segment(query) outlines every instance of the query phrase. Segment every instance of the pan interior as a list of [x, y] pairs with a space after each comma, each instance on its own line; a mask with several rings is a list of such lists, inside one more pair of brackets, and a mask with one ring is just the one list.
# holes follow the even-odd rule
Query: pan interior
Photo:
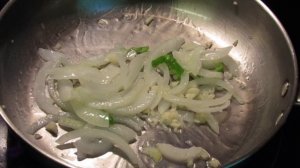
[[[235, 101], [227, 111], [216, 115], [220, 122], [220, 135], [214, 134], [205, 126], [187, 128], [180, 133], [171, 133], [158, 129], [148, 129], [132, 147], [136, 150], [145, 144], [158, 142], [166, 140], [174, 145], [185, 147], [192, 143], [196, 146], [201, 146], [208, 150], [211, 155], [217, 158], [224, 164], [229, 164], [261, 146], [279, 127], [285, 119], [293, 100], [296, 82], [296, 74], [291, 51], [287, 42], [276, 22], [255, 2], [242, 2], [235, 4], [228, 0], [220, 1], [215, 0], [211, 1], [204, 0], [198, 1], [161, 1], [157, 2], [143, 1], [86, 1], [81, 0], [69, 1], [34, 1], [33, 5], [28, 5], [24, 8], [19, 7], [21, 12], [31, 10], [18, 18], [9, 13], [6, 19], [14, 19], [4, 26], [0, 32], [5, 40], [1, 43], [0, 50], [1, 94], [0, 101], [4, 108], [2, 114], [11, 127], [23, 138], [32, 145], [54, 159], [66, 165], [77, 167], [92, 167], [96, 165], [101, 167], [123, 167], [129, 166], [125, 160], [110, 152], [98, 158], [77, 161], [75, 149], [61, 150], [56, 148], [55, 138], [43, 129], [38, 132], [44, 137], [40, 140], [36, 140], [30, 135], [26, 133], [26, 128], [39, 118], [46, 115], [37, 106], [32, 95], [32, 88], [37, 71], [44, 63], [36, 53], [38, 48], [44, 48], [56, 50], [65, 53], [69, 59], [75, 62], [85, 57], [93, 55], [100, 55], [119, 45], [126, 47], [149, 45], [150, 47], [163, 41], [178, 36], [183, 37], [187, 40], [203, 44], [212, 41], [217, 48], [231, 45], [235, 40], [240, 41], [230, 54], [233, 60], [239, 63], [236, 73], [239, 77], [235, 82], [236, 88], [248, 103], [239, 106]], [[147, 157], [139, 153], [140, 159], [149, 167], [154, 167], [153, 162]], [[281, 96], [282, 86], [287, 80], [290, 85], [288, 92], [284, 97]], [[172, 167], [185, 167], [164, 161], [160, 166], [168, 164]], [[152, 23], [148, 26], [144, 23], [146, 19], [154, 16]], [[12, 28], [10, 32], [4, 35], [4, 31], [14, 25], [21, 25], [17, 28]], [[278, 118], [282, 113], [283, 117], [277, 122]], [[204, 166], [202, 162], [198, 162], [199, 166]], [[63, 130], [59, 130], [61, 136], [64, 132]]]

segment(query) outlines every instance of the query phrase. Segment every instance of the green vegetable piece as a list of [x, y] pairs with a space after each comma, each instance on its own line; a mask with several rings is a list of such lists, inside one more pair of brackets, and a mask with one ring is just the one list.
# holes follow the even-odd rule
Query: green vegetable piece
[[157, 163], [161, 161], [162, 159], [162, 155], [161, 153], [157, 148], [153, 147], [147, 147], [143, 149], [143, 153], [147, 154], [146, 155], [150, 156], [153, 161], [155, 161], [155, 163]]
[[133, 50], [138, 54], [144, 53], [149, 51], [149, 47], [148, 46], [145, 46], [141, 47], [134, 47], [129, 50]]
[[169, 54], [163, 55], [157, 58], [152, 61], [152, 67], [156, 67], [161, 64], [164, 63], [168, 66], [170, 73], [170, 74], [174, 75], [174, 78], [178, 80], [180, 80], [182, 73], [183, 75], [184, 70], [174, 57], [173, 57], [172, 53], [167, 53]]
[[223, 63], [218, 63], [215, 68], [214, 70], [218, 72], [224, 72], [224, 67], [225, 67]]
[[152, 61], [152, 67], [154, 67], [154, 68], [161, 64], [166, 62], [166, 55], [162, 56], [161, 56]]
[[112, 115], [108, 115], [109, 123], [109, 125], [111, 125], [115, 124], [115, 120]]

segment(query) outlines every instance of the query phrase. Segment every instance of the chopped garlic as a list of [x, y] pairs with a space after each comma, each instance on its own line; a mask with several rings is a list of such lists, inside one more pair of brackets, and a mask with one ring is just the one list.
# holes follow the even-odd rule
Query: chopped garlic
[[190, 88], [186, 91], [185, 96], [187, 99], [193, 99], [199, 94], [200, 90], [197, 88], [193, 88], [195, 87], [191, 88]]
[[215, 98], [215, 87], [213, 86], [200, 86], [199, 88], [200, 90], [199, 95], [197, 97], [198, 99], [203, 100], [211, 99]]
[[57, 126], [55, 122], [49, 122], [45, 127], [48, 132], [52, 134], [51, 135], [55, 136], [55, 138], [58, 134], [58, 130]]
[[216, 159], [215, 158], [211, 158], [208, 162], [207, 160], [207, 166], [210, 168], [220, 168], [221, 167], [221, 163]]
[[160, 119], [162, 123], [168, 126], [177, 129], [175, 128], [179, 128], [182, 127], [183, 123], [181, 119], [181, 117], [179, 113], [174, 109], [170, 109], [172, 110], [165, 112], [162, 114]]

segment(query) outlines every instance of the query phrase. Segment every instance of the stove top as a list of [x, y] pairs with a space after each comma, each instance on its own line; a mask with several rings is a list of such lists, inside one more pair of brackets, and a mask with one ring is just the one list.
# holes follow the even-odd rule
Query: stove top
[[[262, 148], [252, 156], [235, 167], [236, 168], [251, 168], [255, 167], [274, 168], [291, 167], [297, 167], [298, 165], [295, 161], [300, 158], [293, 153], [299, 151], [300, 147], [299, 143], [300, 141], [299, 137], [296, 133], [300, 128], [300, 122], [297, 120], [300, 119], [300, 106], [294, 106], [291, 111], [286, 123], [283, 126], [271, 140]], [[46, 157], [38, 152], [28, 145], [11, 130], [3, 127], [3, 122], [0, 117], [0, 168], [4, 167], [13, 168], [29, 168], [42, 167], [46, 168], [50, 167], [62, 168], [64, 167], [55, 162], [50, 160]], [[278, 17], [286, 29], [291, 39], [298, 54], [300, 53], [300, 34], [295, 24], [296, 10], [296, 1], [291, 2], [276, 0], [264, 0], [264, 1]], [[8, 132], [7, 137], [7, 148], [5, 143], [6, 136], [6, 132]], [[3, 158], [6, 149], [6, 162]], [[2, 0], [0, 0], [0, 5], [4, 4]], [[298, 58], [298, 66], [300, 62]]]

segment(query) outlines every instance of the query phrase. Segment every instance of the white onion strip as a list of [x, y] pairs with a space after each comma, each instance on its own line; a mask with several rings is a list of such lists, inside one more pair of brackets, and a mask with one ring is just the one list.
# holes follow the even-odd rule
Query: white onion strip
[[62, 110], [56, 106], [54, 106], [54, 102], [51, 98], [47, 97], [45, 92], [46, 88], [46, 84], [45, 82], [49, 72], [52, 68], [56, 67], [59, 63], [58, 61], [56, 62], [51, 62], [46, 62], [40, 69], [36, 77], [33, 88], [33, 94], [35, 98], [37, 104], [41, 110], [48, 114], [52, 114], [56, 115]]
[[204, 108], [221, 105], [225, 103], [227, 101], [229, 101], [232, 96], [232, 94], [228, 92], [226, 94], [221, 97], [215, 99], [209, 100], [193, 100], [176, 96], [169, 94], [164, 94], [163, 98], [167, 101], [175, 104], [187, 107], [198, 108]]
[[128, 143], [119, 136], [115, 134], [108, 131], [95, 129], [84, 128], [84, 129], [75, 130], [70, 132], [63, 135], [58, 139], [55, 141], [59, 144], [63, 144], [70, 140], [80, 137], [94, 138], [105, 139], [114, 144], [114, 146], [118, 148], [124, 152], [127, 156], [133, 165], [141, 165], [135, 153], [128, 144]]
[[62, 109], [66, 111], [70, 111], [72, 110], [69, 104], [65, 103], [60, 97], [60, 96], [57, 91], [54, 80], [52, 79], [50, 79], [45, 82], [47, 82], [48, 92], [50, 96], [55, 103], [57, 105]]
[[159, 150], [163, 156], [164, 157], [169, 160], [171, 161], [183, 163], [187, 163], [190, 161], [194, 161], [197, 159], [208, 160], [210, 157], [209, 153], [204, 149], [200, 147], [183, 148], [179, 148], [169, 144], [161, 143], [159, 143], [156, 145]]
[[[73, 143], [74, 145], [77, 149], [77, 156], [79, 160], [81, 160], [87, 157], [93, 157], [102, 155], [109, 151], [113, 146], [109, 141], [105, 140], [98, 141], [100, 140], [98, 139], [91, 139], [83, 137], [81, 137], [81, 139]], [[84, 158], [79, 158], [82, 157]]]
[[114, 124], [108, 128], [107, 129], [107, 130], [112, 132], [118, 135], [123, 138], [126, 142], [130, 143], [136, 140], [137, 139], [135, 139], [137, 135], [135, 131], [134, 131], [130, 128], [126, 126], [119, 124]]
[[117, 116], [113, 116], [114, 119], [116, 123], [118, 123], [123, 124], [136, 131], [139, 132], [142, 130], [142, 125], [141, 125], [136, 121], [133, 120], [133, 117], [129, 117]]
[[221, 79], [223, 78], [223, 74], [222, 72], [218, 72], [205, 69], [201, 69], [199, 72], [199, 75], [203, 77], [210, 78], [216, 78]]
[[137, 95], [138, 95], [145, 85], [143, 80], [139, 80], [135, 86], [135, 88], [134, 86], [130, 92], [129, 90], [129, 93], [123, 96], [117, 97], [112, 99], [108, 101], [95, 101], [88, 103], [89, 106], [98, 109], [111, 109], [118, 108], [122, 106], [126, 106], [127, 105], [135, 100]]
[[154, 99], [157, 92], [156, 90], [151, 90], [147, 93], [147, 90], [145, 95], [145, 93], [140, 95], [139, 96], [134, 104], [124, 107], [112, 110], [109, 110], [108, 112], [115, 115], [128, 116], [132, 116], [137, 114], [147, 109], [151, 104]]
[[219, 106], [212, 107], [200, 108], [196, 108], [188, 106], [186, 107], [190, 110], [197, 113], [209, 113], [218, 112], [222, 112], [222, 111], [230, 106], [230, 102], [229, 100], [227, 101], [223, 104]]
[[182, 76], [181, 77], [180, 83], [178, 85], [171, 89], [169, 93], [172, 94], [178, 94], [184, 91], [186, 88], [189, 82], [189, 74], [185, 72], [184, 72]]

